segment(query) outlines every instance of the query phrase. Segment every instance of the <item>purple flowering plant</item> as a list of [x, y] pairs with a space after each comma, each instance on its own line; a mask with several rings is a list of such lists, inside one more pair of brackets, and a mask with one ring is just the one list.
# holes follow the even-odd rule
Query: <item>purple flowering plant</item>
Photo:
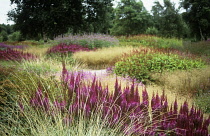
[[49, 49], [48, 48], [47, 54], [56, 53], [64, 54], [68, 53], [72, 53], [80, 51], [87, 51], [91, 50], [87, 48], [80, 45], [72, 44], [61, 43], [57, 45], [52, 47]]
[[0, 60], [6, 60], [6, 61], [10, 60], [15, 61], [28, 60], [32, 60], [37, 58], [38, 57], [34, 55], [29, 53], [25, 53], [21, 51], [18, 51], [13, 49], [7, 48], [9, 49], [1, 50], [0, 51]]
[[72, 54], [76, 52], [83, 51], [88, 51], [92, 50], [86, 47], [84, 47], [80, 45], [72, 44], [61, 43], [48, 49], [48, 51], [46, 53], [47, 56], [50, 57], [51, 57], [59, 61], [63, 61], [65, 60], [70, 62], [73, 63], [74, 61], [71, 57]]
[[24, 49], [28, 47], [27, 45], [8, 45], [4, 43], [0, 43], [0, 50], [13, 49]]
[[[168, 105], [167, 97], [164, 93], [161, 95], [155, 94], [154, 93], [150, 101], [145, 87], [142, 92], [142, 96], [140, 96], [138, 88], [134, 83], [134, 81], [132, 85], [122, 88], [120, 83], [117, 78], [116, 80], [113, 94], [112, 92], [111, 94], [108, 87], [103, 87], [100, 81], [95, 77], [89, 83], [85, 82], [85, 76], [83, 72], [79, 72], [75, 73], [71, 72], [68, 72], [64, 64], [61, 79], [63, 91], [62, 99], [58, 100], [59, 99], [51, 100], [48, 95], [49, 94], [44, 93], [40, 86], [30, 100], [30, 104], [33, 108], [42, 110], [45, 113], [51, 116], [55, 116], [59, 112], [65, 114], [63, 118], [64, 125], [66, 124], [71, 125], [71, 122], [75, 120], [81, 115], [88, 120], [92, 116], [97, 116], [101, 112], [100, 119], [105, 122], [107, 127], [115, 127], [120, 126], [120, 131], [127, 135], [137, 135], [154, 136], [158, 135], [164, 136], [168, 135], [173, 136], [208, 136], [208, 127], [210, 123], [210, 116], [208, 119], [204, 119], [202, 111], [194, 107], [190, 108], [186, 102], [178, 108], [177, 100], [176, 99], [173, 105]], [[23, 110], [23, 104], [21, 107]]]
[[55, 37], [55, 41], [57, 41], [61, 43], [74, 44], [78, 44], [83, 46], [84, 47], [88, 47], [90, 49], [106, 47], [114, 46], [119, 44], [119, 40], [116, 38], [109, 35], [101, 34], [84, 34], [82, 35], [69, 35], [62, 37], [64, 36], [60, 36], [56, 38]]

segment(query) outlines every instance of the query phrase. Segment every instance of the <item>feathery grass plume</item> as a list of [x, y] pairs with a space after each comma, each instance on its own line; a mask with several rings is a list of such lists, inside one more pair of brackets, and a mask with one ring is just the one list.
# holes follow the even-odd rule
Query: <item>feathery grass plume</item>
[[[179, 70], [171, 72], [165, 72], [160, 74], [156, 74], [152, 75], [152, 78], [156, 80], [159, 85], [163, 86], [181, 94], [187, 95], [192, 97], [197, 96], [202, 96], [203, 93], [208, 95], [208, 91], [210, 88], [210, 78], [209, 80], [210, 74], [210, 65], [209, 67], [208, 65], [203, 68], [188, 70], [183, 71]], [[208, 103], [207, 105], [209, 105]]]
[[129, 53], [135, 48], [130, 46], [128, 46], [123, 48], [121, 47], [113, 47], [98, 49], [94, 51], [84, 52], [78, 52], [74, 53], [72, 57], [76, 60], [80, 62], [82, 62], [88, 66], [88, 68], [95, 69], [105, 69], [106, 67], [113, 66], [116, 62], [120, 60], [124, 53], [130, 54]]
[[84, 82], [84, 74], [80, 72], [81, 73], [76, 73], [68, 72], [65, 67], [65, 64], [63, 64], [62, 82], [63, 86], [63, 99], [60, 101], [49, 99], [47, 95], [45, 95], [40, 87], [31, 99], [31, 104], [38, 112], [40, 108], [40, 110], [50, 116], [55, 116], [55, 110], [64, 115], [63, 122], [71, 126], [74, 121], [81, 117], [85, 120], [89, 120], [96, 117], [98, 113], [102, 114], [99, 117], [100, 119], [107, 128], [113, 128], [117, 127], [122, 132], [126, 135], [185, 135], [190, 136], [194, 134], [201, 136], [208, 136], [208, 128], [210, 121], [210, 117], [205, 120], [201, 111], [193, 107], [189, 110], [187, 102], [182, 105], [178, 113], [178, 108], [177, 101], [174, 102], [174, 106], [169, 107], [168, 105], [167, 98], [164, 93], [160, 96], [157, 94], [152, 96], [151, 103], [152, 110], [150, 117], [149, 108], [149, 100], [148, 95], [145, 88], [142, 92], [142, 98], [141, 102], [138, 89], [133, 82], [132, 86], [128, 86], [123, 89], [117, 78], [115, 84], [115, 89], [113, 93], [109, 93], [108, 87], [104, 88], [95, 76], [90, 83]]

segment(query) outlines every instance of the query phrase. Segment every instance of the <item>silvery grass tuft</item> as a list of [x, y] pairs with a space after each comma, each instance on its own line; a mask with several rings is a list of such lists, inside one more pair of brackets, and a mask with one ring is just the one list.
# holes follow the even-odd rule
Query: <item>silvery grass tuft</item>
[[58, 41], [60, 43], [75, 44], [82, 45], [82, 46], [90, 48], [90, 49], [97, 48], [107, 47], [119, 45], [119, 43], [118, 39], [113, 37], [109, 35], [101, 34], [91, 34], [75, 35], [70, 35], [72, 34], [68, 35], [63, 37], [62, 36], [55, 38], [55, 41]]
[[[178, 111], [177, 101], [174, 102], [174, 105], [168, 106], [167, 98], [164, 93], [160, 96], [157, 94], [152, 97], [150, 102], [146, 89], [143, 90], [141, 100], [138, 89], [134, 83], [130, 86], [124, 88], [121, 88], [120, 82], [116, 78], [114, 93], [110, 93], [108, 86], [104, 88], [95, 76], [90, 82], [84, 82], [84, 74], [80, 72], [75, 73], [67, 71], [64, 64], [61, 78], [62, 86], [61, 90], [62, 95], [58, 98], [51, 99], [47, 93], [40, 87], [38, 89], [30, 99], [27, 104], [33, 108], [33, 109], [52, 119], [58, 115], [60, 120], [62, 120], [62, 125], [72, 128], [75, 124], [75, 122], [79, 123], [78, 125], [84, 125], [83, 123], [88, 123], [84, 126], [89, 126], [90, 119], [98, 119], [101, 125], [108, 130], [111, 129], [121, 133], [124, 135], [146, 135], [150, 136], [161, 135], [183, 135], [190, 136], [194, 135], [203, 136], [208, 136], [208, 127], [210, 123], [210, 117], [204, 120], [202, 112], [194, 107], [189, 108], [187, 102], [185, 102]], [[24, 113], [28, 111], [24, 109], [24, 104], [20, 105], [21, 109]], [[88, 135], [85, 131], [80, 133], [84, 135]], [[84, 122], [81, 124], [81, 118]], [[151, 105], [151, 111], [149, 110]]]

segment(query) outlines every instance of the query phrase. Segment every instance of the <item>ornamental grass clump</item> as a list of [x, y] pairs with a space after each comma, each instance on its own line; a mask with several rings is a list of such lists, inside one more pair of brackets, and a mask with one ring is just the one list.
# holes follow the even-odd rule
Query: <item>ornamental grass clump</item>
[[74, 44], [78, 44], [84, 46], [84, 47], [88, 47], [90, 49], [106, 47], [115, 46], [119, 44], [119, 43], [118, 39], [115, 38], [109, 35], [101, 34], [85, 34], [81, 35], [68, 35], [63, 37], [59, 37], [55, 38], [55, 41], [57, 41], [61, 43]]
[[[84, 82], [84, 74], [81, 72], [73, 73], [67, 71], [64, 64], [61, 78], [63, 90], [63, 93], [59, 97], [52, 100], [45, 91], [40, 87], [30, 99], [30, 105], [37, 111], [41, 111], [48, 116], [54, 116], [62, 114], [63, 116], [63, 125], [68, 125], [70, 128], [74, 122], [80, 118], [87, 120], [96, 116], [101, 120], [104, 127], [111, 128], [119, 128], [118, 132], [122, 132], [126, 135], [146, 135], [150, 136], [163, 135], [172, 135], [177, 136], [181, 135], [190, 136], [196, 135], [197, 136], [208, 136], [208, 127], [210, 123], [210, 117], [204, 120], [202, 112], [194, 107], [189, 108], [186, 101], [178, 110], [177, 100], [174, 105], [168, 106], [167, 98], [164, 93], [160, 96], [157, 94], [152, 97], [150, 105], [148, 94], [145, 88], [142, 92], [142, 96], [140, 98], [138, 87], [133, 84], [122, 89], [118, 79], [116, 79], [114, 92], [111, 94], [108, 87], [102, 87], [101, 82], [95, 77], [90, 82]], [[21, 109], [24, 113], [24, 104], [20, 104]]]

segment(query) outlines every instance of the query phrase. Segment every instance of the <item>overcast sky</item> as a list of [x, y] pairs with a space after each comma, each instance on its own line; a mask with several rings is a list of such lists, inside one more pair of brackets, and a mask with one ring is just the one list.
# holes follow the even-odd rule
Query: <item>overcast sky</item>
[[[9, 11], [13, 8], [15, 7], [10, 5], [10, 0], [0, 0], [0, 24], [13, 24], [13, 22], [9, 21], [8, 23], [7, 19], [8, 19], [7, 15], [8, 11]], [[153, 6], [154, 1], [158, 1], [156, 0], [142, 0], [143, 3], [145, 7], [148, 11], [150, 11], [152, 6]], [[172, 3], [173, 1], [176, 5], [176, 9], [178, 6], [178, 4], [180, 0], [171, 0]], [[157, 0], [161, 2], [162, 4], [163, 0]], [[115, 0], [118, 1], [120, 0]]]

